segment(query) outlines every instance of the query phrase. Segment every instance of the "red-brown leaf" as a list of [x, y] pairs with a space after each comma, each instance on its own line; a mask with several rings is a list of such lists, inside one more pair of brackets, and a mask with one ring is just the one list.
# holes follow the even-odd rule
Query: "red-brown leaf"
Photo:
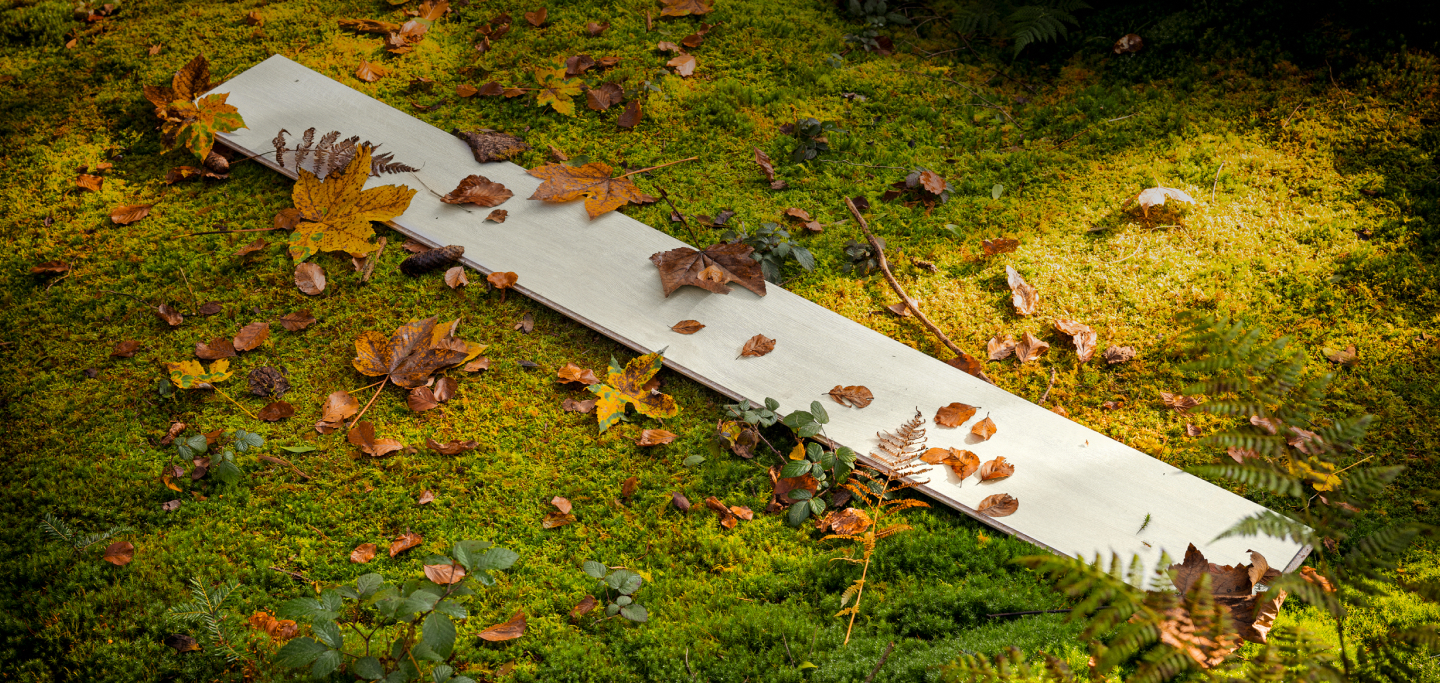
[[110, 217], [113, 223], [123, 225], [128, 225], [140, 220], [148, 216], [153, 205], [125, 205], [117, 207], [111, 210]]
[[982, 464], [979, 469], [979, 474], [981, 481], [987, 481], [1009, 477], [1014, 473], [1014, 465], [1007, 462], [1003, 456], [999, 456]]
[[517, 611], [507, 622], [489, 627], [478, 634], [480, 638], [492, 642], [511, 640], [521, 637], [526, 631], [526, 615], [521, 611]]
[[355, 548], [348, 557], [352, 563], [362, 564], [370, 562], [376, 555], [378, 549], [375, 543], [363, 543]]
[[1018, 510], [1018, 500], [1007, 494], [1002, 493], [988, 496], [982, 500], [977, 507], [977, 511], [992, 518], [1009, 516]]
[[417, 547], [423, 543], [423, 537], [408, 530], [393, 540], [389, 547], [389, 554], [392, 558], [410, 549]]
[[768, 338], [761, 334], [757, 334], [746, 342], [741, 351], [741, 356], [760, 357], [768, 354], [774, 350], [776, 344], [776, 340]]

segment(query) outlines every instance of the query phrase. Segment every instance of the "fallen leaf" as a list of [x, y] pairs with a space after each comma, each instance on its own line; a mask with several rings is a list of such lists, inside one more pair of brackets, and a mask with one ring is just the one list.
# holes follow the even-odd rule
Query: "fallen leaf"
[[558, 511], [562, 514], [568, 514], [572, 511], [573, 507], [569, 500], [560, 496], [556, 496], [551, 499], [550, 504], [557, 508]]
[[670, 443], [676, 439], [678, 435], [662, 429], [647, 429], [642, 431], [641, 437], [636, 443], [637, 446], [647, 446], [662, 445]]
[[238, 332], [233, 341], [234, 348], [239, 351], [249, 351], [257, 348], [268, 339], [270, 330], [268, 322], [254, 322], [247, 325]]
[[572, 398], [566, 398], [562, 403], [562, 409], [568, 412], [588, 413], [593, 410], [597, 402], [595, 399], [581, 401], [577, 401]]
[[1009, 477], [1014, 473], [1014, 465], [1007, 462], [1003, 456], [999, 456], [982, 464], [979, 469], [980, 481], [987, 481]]
[[537, 10], [524, 13], [524, 17], [528, 23], [535, 27], [539, 27], [543, 25], [547, 18], [547, 9], [542, 7]]
[[183, 317], [179, 311], [166, 304], [162, 304], [156, 308], [156, 314], [171, 327], [175, 327], [179, 325], [183, 322]]
[[981, 466], [977, 455], [967, 450], [950, 448], [930, 448], [921, 455], [921, 460], [930, 464], [942, 464], [948, 466], [959, 479], [963, 480], [975, 472]]
[[330, 394], [322, 408], [322, 420], [331, 423], [339, 423], [357, 414], [360, 407], [358, 400], [347, 392], [337, 391]]
[[1034, 314], [1038, 302], [1038, 294], [1034, 288], [1028, 284], [1018, 272], [1013, 267], [1006, 265], [1007, 283], [1012, 292], [1012, 302], [1018, 314], [1024, 316]]
[[834, 400], [843, 406], [858, 408], [866, 408], [874, 399], [873, 393], [865, 386], [845, 386], [837, 385], [827, 393]]
[[682, 512], [687, 513], [689, 512], [692, 506], [689, 500], [684, 495], [679, 492], [672, 492], [672, 498], [671, 503], [674, 507]]
[[908, 305], [904, 303], [898, 303], [886, 306], [886, 310], [899, 317], [911, 317], [912, 313]]
[[452, 289], [468, 285], [469, 283], [463, 266], [455, 266], [446, 271], [444, 278], [445, 283]]
[[491, 181], [484, 176], [470, 175], [462, 179], [456, 188], [441, 198], [442, 202], [449, 204], [470, 204], [487, 208], [497, 206], [514, 195], [502, 184]]
[[218, 337], [213, 339], [210, 343], [197, 343], [195, 349], [195, 355], [202, 360], [216, 360], [221, 358], [236, 357], [236, 350], [230, 340]]
[[1202, 430], [1198, 427], [1192, 424], [1187, 423], [1185, 426], [1185, 435], [1192, 438], [1201, 436]]
[[1027, 363], [1036, 360], [1041, 356], [1046, 354], [1050, 348], [1050, 344], [1039, 339], [1029, 332], [1026, 332], [1023, 337], [1020, 343], [1016, 345], [1014, 349], [1016, 357], [1022, 363]]
[[432, 390], [428, 387], [422, 386], [409, 391], [406, 400], [407, 407], [413, 412], [423, 412], [438, 407], [439, 402], [435, 397]]
[[571, 619], [575, 620], [583, 616], [591, 611], [598, 605], [598, 601], [592, 595], [587, 595], [571, 610], [570, 615]]
[[133, 340], [124, 340], [116, 343], [110, 354], [111, 358], [129, 358], [134, 356], [141, 346], [139, 341]]
[[587, 386], [599, 383], [599, 380], [591, 369], [582, 368], [571, 362], [560, 369], [557, 373], [558, 378], [561, 383], [579, 383]]
[[640, 101], [637, 99], [629, 101], [626, 107], [617, 120], [617, 126], [629, 130], [633, 129], [642, 121], [642, 110]]
[[714, 293], [728, 294], [731, 290], [727, 283], [734, 282], [760, 296], [766, 295], [766, 285], [761, 264], [751, 257], [754, 250], [751, 246], [740, 243], [717, 243], [700, 252], [686, 246], [653, 254], [649, 258], [659, 269], [664, 295], [668, 296], [681, 286], [693, 285]]
[[467, 576], [464, 567], [458, 564], [436, 564], [434, 565], [424, 565], [423, 570], [427, 579], [438, 585], [449, 585], [457, 583]]
[[808, 222], [814, 220], [807, 212], [801, 209], [792, 207], [793, 208], [787, 208], [783, 213], [785, 216], [796, 219], [801, 222]]
[[60, 261], [48, 261], [32, 267], [30, 271], [32, 275], [50, 275], [63, 273], [70, 270], [70, 265]]
[[1115, 42], [1112, 49], [1115, 54], [1135, 53], [1141, 50], [1144, 45], [1143, 39], [1137, 34], [1131, 33], [1123, 36]]
[[210, 316], [222, 312], [222, 309], [218, 302], [211, 301], [201, 305], [197, 312], [198, 315], [203, 316]]
[[94, 192], [100, 192], [103, 184], [103, 178], [99, 176], [82, 174], [77, 177], [76, 186], [83, 190]]
[[294, 282], [302, 293], [312, 296], [322, 293], [326, 285], [326, 278], [323, 269], [315, 263], [304, 262], [297, 263], [294, 276]]
[[610, 23], [597, 23], [592, 21], [586, 23], [586, 32], [592, 37], [597, 37], [610, 27]]
[[987, 417], [976, 423], [972, 428], [971, 433], [982, 440], [989, 440], [996, 432], [996, 426], [991, 418]]
[[374, 425], [367, 421], [362, 421], [355, 424], [349, 431], [347, 435], [347, 442], [358, 447], [364, 452], [374, 457], [380, 457], [399, 450], [403, 447], [398, 441], [386, 438], [378, 439], [374, 436]]
[[262, 250], [269, 244], [262, 238], [257, 239], [243, 246], [232, 255], [235, 257], [244, 257]]
[[467, 84], [461, 84], [456, 86], [456, 95], [462, 98], [467, 98], [476, 95], [479, 91], [475, 86]]
[[1001, 254], [1015, 252], [1019, 245], [1019, 240], [1010, 238], [995, 238], [991, 240], [982, 240], [982, 249], [985, 256], [991, 256]]
[[786, 183], [782, 180], [777, 180], [772, 160], [756, 146], [754, 149], [754, 160], [761, 168], [762, 172], [770, 183], [771, 189], [777, 190], [786, 188]]
[[[549, 106], [557, 112], [569, 116], [575, 116], [575, 105], [573, 98], [581, 93], [584, 86], [581, 80], [567, 76], [567, 69], [563, 65], [556, 69], [537, 69], [533, 74], [539, 86], [536, 92], [536, 106]], [[508, 90], [505, 95], [510, 96]]]
[[1127, 346], [1120, 346], [1112, 345], [1103, 352], [1102, 357], [1108, 364], [1116, 364], [1129, 361], [1136, 357], [1136, 352], [1134, 348]]
[[522, 316], [520, 321], [512, 328], [525, 334], [530, 334], [534, 328], [534, 318], [532, 313], [528, 312]]
[[741, 351], [741, 356], [758, 357], [764, 356], [772, 352], [775, 347], [776, 340], [765, 337], [763, 334], [758, 334], [746, 341]]
[[989, 495], [980, 502], [976, 509], [980, 513], [993, 518], [1009, 516], [1018, 510], [1018, 500], [1006, 493]]
[[478, 447], [478, 443], [472, 440], [468, 441], [463, 441], [453, 440], [443, 444], [438, 442], [431, 437], [426, 443], [427, 447], [436, 452], [442, 455], [456, 455], [462, 452], [474, 449]]
[[438, 318], [433, 316], [424, 320], [414, 321], [401, 326], [389, 337], [374, 331], [367, 331], [355, 340], [356, 356], [352, 361], [352, 366], [361, 373], [371, 377], [383, 377], [397, 385], [408, 389], [422, 386], [434, 372], [469, 360], [483, 351], [484, 346], [456, 339], [453, 334], [459, 320], [443, 325], [437, 325]]
[[705, 328], [705, 325], [694, 320], [682, 320], [671, 327], [671, 330], [677, 333], [685, 335], [691, 335]]
[[526, 631], [526, 617], [523, 611], [517, 611], [509, 620], [501, 624], [492, 626], [480, 632], [478, 636], [482, 639], [492, 642], [512, 640], [523, 636]]
[[388, 70], [378, 64], [374, 64], [362, 58], [360, 65], [357, 69], [355, 75], [358, 79], [368, 83], [372, 83], [387, 75]]
[[1246, 459], [1261, 457], [1257, 451], [1232, 446], [1227, 448], [1227, 455], [1238, 463], [1244, 463]]
[[1342, 350], [1338, 349], [1325, 348], [1321, 351], [1330, 362], [1350, 367], [1358, 365], [1359, 361], [1356, 346], [1352, 344], [1347, 348]]
[[1098, 339], [1098, 335], [1090, 326], [1070, 320], [1054, 320], [1053, 324], [1055, 328], [1062, 333], [1071, 336], [1072, 342], [1076, 346], [1078, 360], [1082, 363], [1089, 361], [1095, 352]]
[[[1253, 587], [1258, 584], [1267, 584], [1280, 577], [1280, 571], [1268, 567], [1263, 557], [1252, 552], [1252, 564], [1224, 566], [1208, 562], [1202, 553], [1191, 544], [1187, 549], [1183, 563], [1170, 566], [1172, 581], [1181, 595], [1188, 595], [1203, 575], [1209, 574], [1211, 579], [1211, 591], [1215, 602], [1228, 608], [1231, 617], [1240, 637], [1251, 642], [1264, 643], [1282, 602], [1286, 596], [1285, 592], [1276, 590], [1257, 592]], [[1208, 664], [1202, 661], [1204, 653], [1188, 653], [1204, 666], [1218, 663], [1224, 655], [1233, 650], [1239, 643], [1231, 643], [1212, 652], [1214, 659]], [[1263, 564], [1264, 572], [1255, 572]]]
[[692, 54], [682, 53], [667, 62], [666, 66], [674, 67], [676, 74], [682, 77], [689, 77], [693, 74], [697, 64], [697, 60]]
[[729, 506], [729, 509], [734, 516], [742, 520], [749, 521], [753, 521], [754, 515], [753, 511], [749, 508], [744, 506]]
[[504, 291], [513, 287], [518, 281], [518, 275], [513, 272], [503, 272], [497, 271], [489, 274], [486, 279], [489, 284], [494, 288], [502, 292], [502, 301], [504, 296]]
[[547, 529], [556, 528], [574, 523], [578, 519], [572, 514], [552, 511], [546, 514], [542, 522], [542, 528]]
[[264, 20], [258, 11], [251, 10], [245, 17], [245, 24], [252, 26], [263, 26]]
[[939, 408], [934, 419], [937, 424], [945, 427], [954, 428], [967, 421], [977, 412], [978, 407], [957, 402]]
[[629, 203], [643, 204], [655, 202], [655, 198], [645, 194], [626, 177], [612, 177], [612, 168], [601, 162], [594, 162], [579, 166], [567, 166], [559, 164], [550, 164], [527, 170], [531, 175], [545, 180], [528, 199], [552, 202], [564, 202], [582, 198], [590, 220]]
[[966, 373], [979, 378], [992, 384], [994, 383], [984, 374], [982, 361], [968, 354], [962, 352], [957, 356], [947, 361], [946, 364], [961, 370]]
[[504, 223], [508, 216], [508, 211], [499, 209], [497, 209], [490, 212], [486, 217], [486, 221], [497, 223]]
[[710, 496], [704, 500], [706, 507], [717, 513], [721, 526], [727, 529], [732, 529], [737, 526], [738, 520], [735, 514], [716, 497]]
[[989, 359], [993, 361], [1001, 360], [1008, 357], [1014, 353], [1016, 347], [1016, 343], [1011, 335], [1006, 335], [1003, 340], [996, 334], [987, 344], [987, 351]]
[[172, 512], [179, 509], [181, 502], [179, 499], [173, 499], [162, 504], [162, 510], [168, 512]]
[[1323, 592], [1331, 593], [1335, 592], [1335, 588], [1325, 576], [1319, 573], [1311, 565], [1300, 568], [1299, 573], [1302, 579], [1315, 585], [1321, 588]]
[[1141, 207], [1144, 214], [1148, 218], [1148, 209], [1154, 206], [1165, 205], [1167, 198], [1194, 204], [1195, 200], [1185, 192], [1177, 189], [1164, 187], [1155, 187], [1141, 191], [1135, 199]]
[[488, 358], [482, 356], [464, 366], [464, 371], [473, 373], [482, 370], [489, 370], [490, 362]]
[[873, 525], [873, 520], [863, 509], [848, 507], [841, 511], [835, 512], [825, 518], [826, 526], [834, 533], [838, 535], [860, 535]]
[[117, 566], [123, 566], [129, 564], [133, 559], [135, 552], [135, 547], [131, 542], [125, 541], [118, 541], [107, 546], [104, 550], [102, 558], [105, 561]]
[[691, 15], [699, 16], [710, 12], [714, 9], [702, 0], [660, 0], [664, 7], [661, 12], [662, 17], [666, 16], [675, 17]]
[[213, 389], [212, 383], [216, 383], [226, 380], [232, 376], [233, 372], [229, 370], [229, 360], [221, 359], [213, 362], [207, 372], [200, 363], [193, 361], [182, 361], [178, 363], [164, 363], [172, 383], [176, 386], [183, 389]]
[[1161, 399], [1165, 406], [1173, 409], [1181, 413], [1185, 413], [1191, 408], [1198, 405], [1203, 402], [1203, 397], [1177, 395], [1166, 392], [1160, 392]]
[[604, 432], [623, 416], [627, 405], [634, 405], [641, 415], [658, 419], [673, 417], [680, 412], [672, 397], [650, 389], [648, 385], [663, 366], [663, 355], [657, 352], [638, 357], [628, 362], [623, 370], [612, 360], [606, 382], [591, 386], [587, 389], [598, 396], [596, 413], [600, 433]]
[[113, 223], [123, 225], [128, 225], [140, 220], [148, 216], [153, 205], [129, 205], [119, 206], [111, 210], [110, 217]]
[[683, 53], [683, 48], [673, 42], [665, 41], [661, 41], [656, 44], [656, 50], [663, 52]]
[[316, 318], [311, 314], [309, 310], [301, 310], [303, 311], [294, 312], [287, 314], [280, 319], [280, 324], [288, 331], [294, 332], [302, 330], [316, 322]]
[[148, 56], [154, 56], [158, 55], [162, 48], [162, 45], [152, 45], [147, 49]]
[[392, 558], [406, 551], [419, 546], [423, 543], [423, 537], [412, 532], [407, 529], [405, 533], [395, 538], [391, 543], [389, 547], [389, 554]]
[[363, 189], [372, 171], [372, 146], [362, 144], [354, 149], [354, 155], [342, 171], [329, 173], [323, 180], [305, 168], [298, 168], [298, 178], [292, 189], [292, 200], [301, 220], [289, 239], [289, 252], [295, 262], [301, 262], [320, 251], [344, 251], [356, 257], [375, 250], [377, 246], [369, 241], [375, 235], [371, 223], [387, 221], [404, 213], [416, 191], [402, 185], [386, 185]]
[[257, 415], [262, 421], [271, 422], [276, 422], [291, 417], [295, 414], [295, 410], [293, 406], [287, 402], [283, 401], [274, 401], [260, 410]]
[[[463, 132], [458, 130], [453, 131], [454, 134], [464, 140], [471, 149], [476, 161], [480, 163], [488, 163], [508, 160], [515, 155], [531, 149], [520, 137], [482, 128], [476, 131]], [[487, 94], [482, 90], [482, 94]]]

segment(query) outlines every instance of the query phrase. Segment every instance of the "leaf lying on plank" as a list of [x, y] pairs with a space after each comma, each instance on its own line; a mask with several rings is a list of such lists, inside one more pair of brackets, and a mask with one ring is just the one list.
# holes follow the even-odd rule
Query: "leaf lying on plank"
[[667, 297], [680, 286], [693, 285], [714, 293], [728, 294], [731, 290], [727, 283], [734, 282], [761, 296], [766, 295], [766, 285], [761, 264], [752, 258], [753, 248], [741, 243], [717, 243], [700, 252], [686, 246], [653, 254], [649, 258], [659, 269], [664, 293]]
[[746, 342], [742, 348], [740, 356], [745, 357], [759, 357], [767, 355], [774, 350], [777, 341], [766, 337], [762, 334], [757, 334]]
[[942, 426], [952, 428], [957, 427], [970, 419], [977, 411], [977, 407], [957, 402], [939, 408], [935, 417], [935, 422]]
[[1018, 510], [1018, 500], [1007, 494], [1002, 493], [988, 496], [982, 500], [977, 507], [977, 511], [992, 518], [1009, 516]]
[[694, 320], [682, 320], [671, 327], [671, 330], [679, 334], [688, 335], [694, 334], [707, 326]]
[[497, 206], [513, 196], [513, 193], [500, 183], [493, 182], [484, 176], [470, 175], [460, 181], [456, 188], [441, 198], [442, 202], [449, 204], [471, 204], [487, 208]]
[[1033, 314], [1038, 303], [1038, 294], [1034, 288], [1026, 282], [1022, 276], [1013, 267], [1006, 265], [1007, 282], [1012, 292], [1012, 302], [1018, 315], [1027, 316]]
[[870, 404], [874, 399], [872, 392], [864, 386], [845, 386], [837, 385], [827, 393], [838, 403], [845, 407], [864, 408]]
[[551, 164], [528, 170], [531, 175], [545, 180], [528, 199], [552, 202], [564, 202], [582, 198], [588, 215], [592, 219], [630, 203], [640, 204], [656, 202], [656, 198], [646, 195], [626, 177], [612, 177], [612, 168], [601, 162], [593, 162], [579, 167]]
[[670, 396], [648, 389], [647, 385], [663, 366], [663, 354], [658, 352], [632, 359], [622, 371], [613, 359], [607, 379], [607, 383], [590, 386], [587, 390], [597, 395], [596, 413], [601, 434], [623, 416], [627, 405], [634, 405], [640, 414], [657, 419], [669, 418], [678, 414], [678, 407]]
[[999, 456], [982, 464], [979, 469], [979, 474], [981, 481], [987, 481], [1009, 477], [1013, 474], [1015, 469], [1014, 465], [1006, 461], [1003, 456]]
[[508, 210], [496, 209], [487, 214], [485, 220], [491, 222], [498, 223], [504, 223], [508, 217]]
[[420, 169], [393, 160], [393, 155], [389, 153], [374, 155], [377, 146], [368, 141], [361, 142], [359, 135], [339, 141], [340, 131], [331, 131], [323, 135], [317, 142], [315, 138], [316, 127], [311, 127], [303, 132], [299, 146], [291, 148], [287, 143], [288, 130], [282, 129], [271, 142], [275, 150], [274, 158], [281, 168], [304, 168], [305, 162], [310, 160], [310, 168], [318, 177], [327, 178], [333, 173], [346, 167], [354, 158], [359, 148], [370, 147], [372, 152], [369, 175], [374, 176], [416, 171]]
[[933, 448], [928, 450], [921, 456], [921, 460], [930, 464], [942, 464], [948, 466], [959, 479], [963, 480], [975, 472], [981, 466], [977, 455], [967, 450], [950, 448]]
[[976, 423], [972, 428], [971, 433], [982, 440], [987, 440], [996, 433], [996, 426], [991, 418], [987, 417]]
[[362, 256], [374, 250], [372, 221], [384, 221], [397, 217], [407, 209], [415, 191], [404, 186], [388, 185], [362, 190], [369, 173], [373, 148], [360, 146], [354, 157], [340, 174], [327, 176], [323, 181], [303, 167], [299, 169], [299, 177], [292, 192], [292, 198], [303, 219], [291, 236], [289, 251], [294, 261], [301, 262], [320, 251], [345, 251], [354, 256]]
[[505, 161], [517, 154], [529, 150], [530, 146], [519, 137], [484, 128], [474, 131], [452, 131], [453, 134], [464, 140], [471, 150], [477, 162], [482, 163]]

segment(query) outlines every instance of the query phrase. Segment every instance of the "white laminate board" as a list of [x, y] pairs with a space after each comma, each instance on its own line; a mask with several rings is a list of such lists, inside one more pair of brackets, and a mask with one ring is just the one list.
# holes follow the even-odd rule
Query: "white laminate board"
[[[1263, 507], [957, 370], [940, 361], [772, 284], [764, 298], [738, 287], [724, 296], [685, 286], [666, 299], [650, 255], [685, 244], [616, 211], [590, 221], [580, 202], [556, 204], [525, 200], [541, 182], [512, 163], [477, 164], [462, 140], [278, 55], [217, 87], [242, 114], [249, 128], [222, 136], [228, 145], [256, 154], [273, 149], [269, 142], [282, 127], [294, 135], [310, 127], [380, 143], [400, 161], [423, 168], [417, 175], [432, 189], [445, 193], [466, 175], [481, 174], [510, 188], [516, 196], [499, 206], [510, 214], [503, 225], [482, 221], [489, 210], [445, 205], [421, 186], [407, 211], [392, 223], [405, 234], [432, 245], [463, 244], [466, 263], [481, 271], [516, 271], [522, 293], [636, 350], [666, 349], [666, 365], [732, 398], [777, 399], [785, 411], [807, 408], [812, 400], [822, 399], [830, 416], [827, 436], [864, 454], [874, 447], [877, 431], [894, 429], [918, 410], [929, 420], [938, 407], [957, 401], [982, 407], [975, 420], [990, 414], [999, 430], [991, 440], [974, 444], [967, 424], [955, 430], [928, 424], [929, 445], [966, 447], [985, 460], [1001, 454], [1016, 466], [1016, 475], [993, 483], [957, 482], [947, 468], [933, 467], [925, 493], [996, 528], [1068, 555], [1138, 554], [1152, 567], [1162, 551], [1178, 559], [1192, 541], [1217, 563], [1244, 562], [1249, 548], [1263, 553], [1275, 567], [1298, 563], [1309, 550], [1291, 541], [1268, 538], [1212, 539], [1235, 522]], [[866, 409], [846, 409], [822, 396], [836, 384], [868, 386], [877, 399]], [[1018, 513], [998, 520], [975, 515], [973, 508], [986, 494], [1009, 492], [1021, 501]], [[765, 357], [736, 359], [742, 344], [756, 333], [779, 340], [774, 351]], [[683, 319], [697, 319], [708, 327], [689, 337], [670, 332], [671, 325]], [[371, 179], [369, 185], [417, 182], [405, 174]]]

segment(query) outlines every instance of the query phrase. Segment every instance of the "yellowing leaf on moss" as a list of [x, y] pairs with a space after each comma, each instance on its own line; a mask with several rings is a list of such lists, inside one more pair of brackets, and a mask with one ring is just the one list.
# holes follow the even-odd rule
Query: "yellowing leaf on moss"
[[566, 77], [566, 68], [562, 67], [557, 69], [540, 69], [535, 72], [535, 77], [539, 86], [536, 102], [537, 106], [549, 106], [556, 111], [568, 116], [575, 116], [575, 105], [573, 98], [582, 93], [583, 85], [579, 79]]
[[623, 417], [627, 405], [634, 405], [640, 414], [654, 418], [668, 418], [678, 414], [678, 408], [671, 396], [651, 391], [645, 386], [663, 366], [663, 351], [632, 359], [622, 371], [613, 359], [606, 383], [591, 386], [587, 389], [598, 396], [596, 411], [600, 432], [604, 432]]
[[323, 180], [304, 168], [299, 169], [299, 177], [292, 191], [292, 201], [302, 217], [290, 239], [289, 253], [296, 262], [303, 261], [320, 251], [344, 251], [359, 258], [376, 248], [370, 241], [374, 234], [370, 221], [386, 221], [402, 214], [407, 208], [416, 191], [402, 185], [388, 185], [363, 189], [371, 170], [372, 147], [362, 145], [356, 149], [355, 155], [341, 173], [329, 175]]
[[204, 97], [194, 102], [178, 100], [157, 111], [163, 120], [162, 129], [162, 141], [168, 150], [178, 145], [184, 146], [203, 160], [208, 157], [214, 144], [215, 134], [219, 132], [229, 132], [247, 127], [237, 109], [226, 102], [228, 95], [221, 93]]
[[199, 362], [189, 360], [176, 363], [166, 363], [170, 380], [178, 387], [184, 389], [208, 389], [213, 388], [212, 384], [229, 378], [234, 374], [229, 369], [229, 359], [220, 359], [213, 362], [207, 372]]

